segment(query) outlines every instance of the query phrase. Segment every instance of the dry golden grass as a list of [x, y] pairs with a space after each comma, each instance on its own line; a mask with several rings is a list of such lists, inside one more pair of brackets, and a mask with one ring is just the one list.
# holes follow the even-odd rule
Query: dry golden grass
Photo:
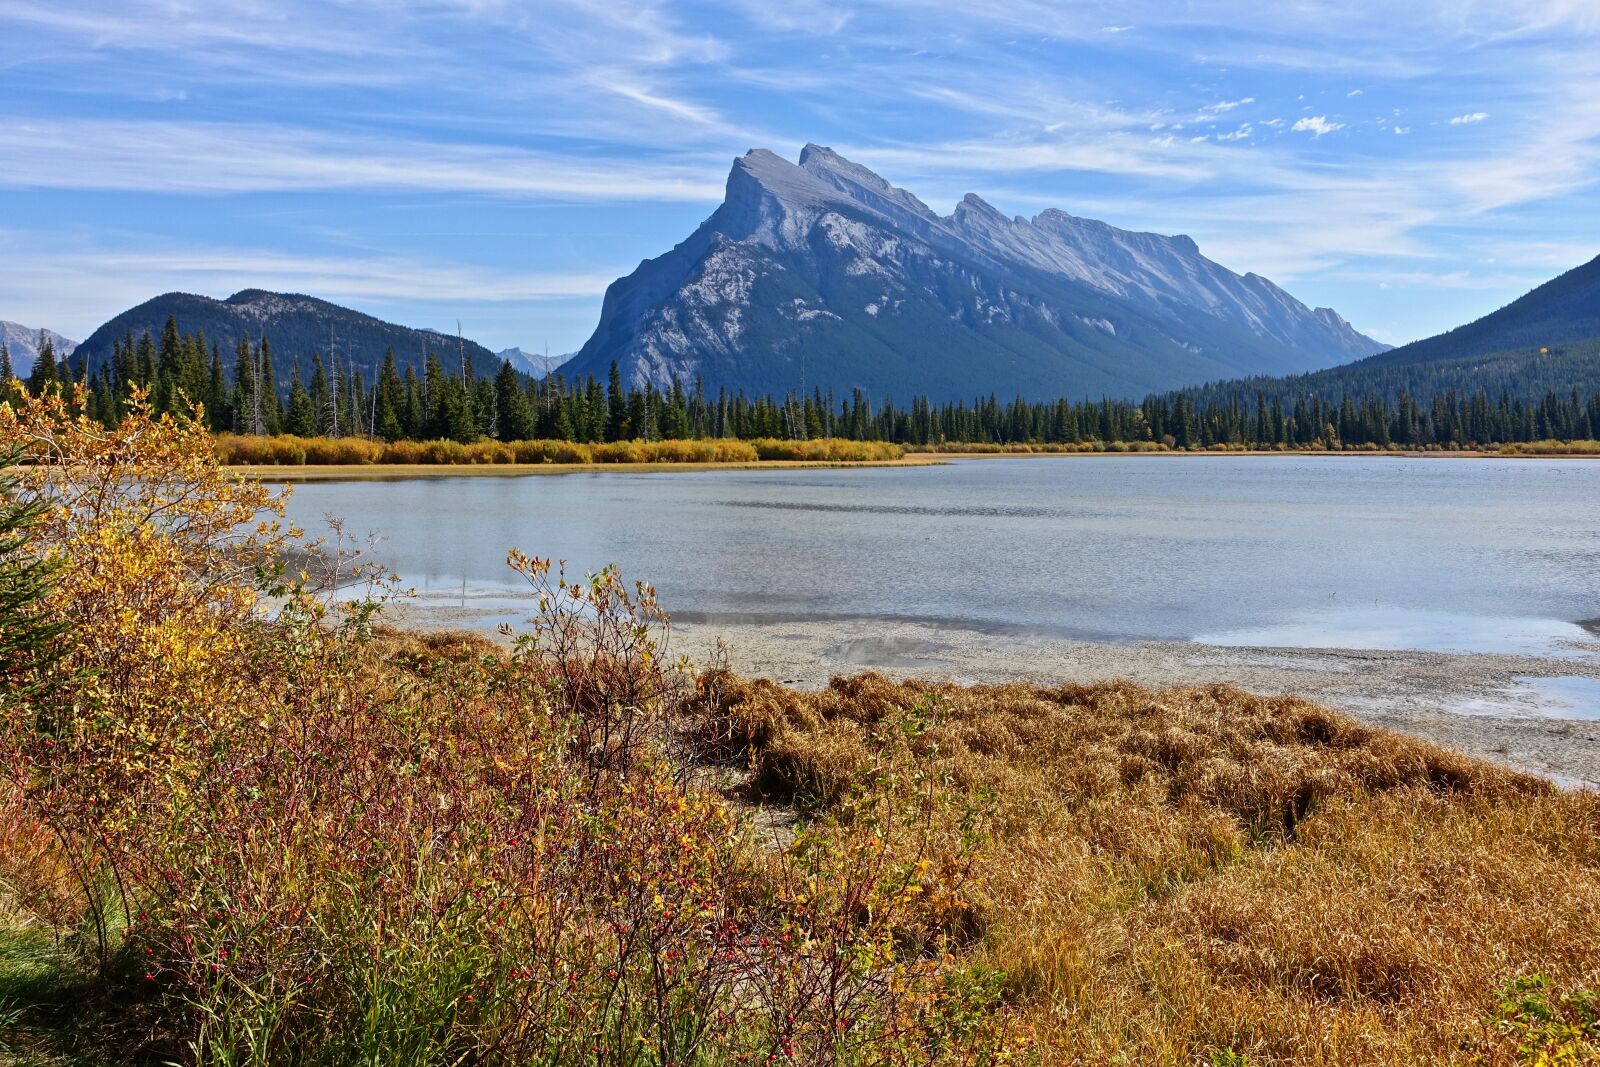
[[939, 687], [862, 675], [813, 694], [714, 673], [703, 681], [701, 704], [726, 751], [742, 750], [751, 763], [753, 792], [814, 807], [830, 804], [868, 764], [876, 726], [896, 709], [932, 702], [937, 723], [916, 741], [961, 793], [993, 797], [1000, 829], [983, 854], [975, 955], [1008, 973], [1051, 1063], [1193, 1065], [1231, 1051], [1256, 1064], [1360, 1064], [1517, 1063], [1511, 1039], [1491, 1028], [1499, 988], [1521, 975], [1545, 974], [1559, 993], [1600, 985], [1600, 796], [1560, 792], [1544, 782], [1352, 721], [1302, 700], [1259, 698], [1224, 686], [1153, 693], [1128, 684], [1042, 689], [1025, 686]]
[[636, 440], [586, 444], [555, 440], [500, 441], [484, 440], [467, 444], [446, 440], [384, 442], [358, 438], [244, 436], [219, 432], [213, 439], [215, 453], [222, 464], [238, 466], [388, 466], [742, 464], [776, 461], [839, 462], [882, 462], [902, 459], [905, 451], [901, 446], [882, 442], [833, 439], [746, 441], [728, 438], [644, 441]]
[[1558, 440], [1543, 440], [1539, 441], [1503, 444], [1499, 448], [1500, 454], [1519, 456], [1600, 456], [1600, 441], [1585, 440], [1562, 441]]

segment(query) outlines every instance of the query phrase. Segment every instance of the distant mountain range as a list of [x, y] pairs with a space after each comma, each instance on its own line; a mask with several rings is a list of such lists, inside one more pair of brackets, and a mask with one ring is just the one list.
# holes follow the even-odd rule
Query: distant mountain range
[[571, 357], [572, 353], [554, 356], [548, 356], [541, 354], [529, 353], [519, 347], [511, 347], [497, 352], [498, 359], [510, 362], [517, 371], [535, 379], [540, 379], [556, 371]]
[[0, 320], [0, 339], [6, 346], [10, 356], [13, 372], [19, 377], [24, 377], [31, 372], [38, 354], [38, 347], [41, 331], [53, 344], [58, 358], [64, 358], [74, 350], [78, 343], [53, 331], [27, 327], [11, 321]]
[[[610, 286], [596, 333], [579, 353], [547, 359], [515, 347], [498, 352], [436, 331], [399, 326], [313, 297], [246, 289], [224, 300], [168, 293], [115, 316], [80, 345], [50, 332], [58, 351], [97, 368], [126, 333], [159, 335], [169, 316], [221, 347], [229, 374], [237, 341], [270, 338], [277, 382], [330, 346], [368, 375], [392, 346], [403, 372], [433, 354], [454, 371], [464, 351], [481, 375], [507, 361], [530, 377], [605, 378], [614, 359], [629, 383], [684, 381], [768, 395], [817, 386], [841, 395], [859, 387], [875, 397], [966, 399], [990, 393], [1041, 399], [1184, 393], [1196, 399], [1316, 394], [1430, 397], [1448, 390], [1539, 398], [1550, 392], [1600, 391], [1600, 257], [1468, 325], [1391, 351], [1360, 334], [1328, 309], [1309, 309], [1262, 277], [1234, 274], [1202, 256], [1189, 238], [1133, 233], [1055, 211], [1009, 221], [972, 195], [942, 219], [910, 195], [828, 150], [809, 146], [797, 166], [758, 150], [736, 161], [724, 203], [686, 242]], [[31, 371], [39, 330], [0, 321], [17, 375]]]
[[221, 347], [224, 366], [231, 375], [235, 347], [241, 338], [257, 343], [264, 335], [271, 343], [274, 377], [280, 385], [287, 382], [298, 359], [303, 374], [310, 375], [310, 354], [318, 351], [326, 361], [331, 343], [342, 365], [351, 361], [369, 379], [392, 347], [401, 373], [409, 366], [421, 374], [426, 354], [435, 354], [447, 368], [455, 372], [463, 352], [472, 360], [477, 374], [489, 374], [499, 367], [502, 357], [480, 344], [431, 330], [403, 327], [317, 298], [249, 289], [222, 300], [186, 293], [165, 293], [118, 315], [93, 332], [74, 352], [74, 368], [87, 358], [93, 370], [112, 355], [114, 342], [131, 332], [136, 339], [145, 331], [158, 338], [170, 315], [184, 332], [203, 331], [208, 342]]
[[614, 360], [634, 384], [703, 378], [708, 386], [772, 394], [814, 387], [947, 399], [995, 392], [1003, 396], [1130, 396], [1221, 378], [1313, 370], [1371, 355], [1388, 347], [1357, 332], [1330, 308], [1309, 308], [1262, 276], [1236, 274], [1201, 255], [1191, 238], [1132, 232], [1051, 209], [1031, 219], [1006, 217], [976, 196], [968, 195], [948, 218], [939, 216], [912, 195], [826, 148], [808, 145], [796, 166], [765, 150], [751, 151], [732, 166], [724, 203], [683, 243], [609, 286], [596, 332], [565, 368], [570, 376], [605, 375]]
[[1502, 394], [1531, 400], [1576, 389], [1585, 395], [1600, 390], [1600, 261], [1599, 257], [1538, 287], [1503, 308], [1454, 330], [1339, 367], [1304, 375], [1224, 381], [1186, 392], [1198, 397], [1319, 395], [1335, 400], [1344, 395], [1376, 394], [1392, 401], [1402, 393], [1422, 399], [1451, 390], [1470, 395], [1481, 390], [1496, 398]]

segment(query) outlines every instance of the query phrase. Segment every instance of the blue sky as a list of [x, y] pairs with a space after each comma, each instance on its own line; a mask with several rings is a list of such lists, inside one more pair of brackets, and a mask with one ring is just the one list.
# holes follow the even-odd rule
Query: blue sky
[[1467, 321], [1600, 252], [1600, 2], [1591, 0], [1114, 0], [1046, 3], [1041, 0], [711, 0], [668, 4], [622, 0], [344, 0], [0, 0], [0, 317], [81, 337], [120, 309], [170, 288], [223, 296], [248, 285], [308, 292], [409, 324], [463, 329], [491, 347], [575, 349], [591, 332], [606, 283], [684, 237], [717, 204], [731, 158], [759, 145], [793, 158], [807, 140], [830, 145], [946, 211], [968, 190], [1020, 215], [1050, 206], [1131, 228], [1190, 234], [1214, 260], [1273, 278], [1308, 303], [1333, 306], [1377, 338], [1398, 343]]

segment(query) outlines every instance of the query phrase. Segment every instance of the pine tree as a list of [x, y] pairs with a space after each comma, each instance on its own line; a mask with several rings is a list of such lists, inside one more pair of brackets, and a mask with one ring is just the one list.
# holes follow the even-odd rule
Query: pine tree
[[262, 396], [261, 403], [263, 424], [263, 432], [270, 435], [281, 433], [284, 415], [282, 403], [275, 381], [270, 341], [267, 337], [263, 336], [258, 347]]
[[286, 433], [297, 436], [308, 437], [317, 434], [317, 410], [311, 395], [307, 393], [302, 383], [298, 363], [292, 372], [288, 408], [285, 416], [284, 429]]
[[403, 407], [399, 413], [400, 419], [401, 436], [410, 439], [419, 439], [424, 435], [425, 419], [425, 411], [422, 401], [422, 385], [417, 376], [413, 367], [408, 366], [403, 382]]
[[328, 380], [320, 354], [313, 352], [312, 357], [313, 372], [311, 380], [309, 397], [315, 413], [313, 434], [327, 434], [331, 432], [332, 420], [331, 394], [329, 390]]
[[17, 398], [14, 382], [15, 376], [8, 346], [0, 340], [0, 403], [10, 402]]
[[391, 347], [387, 352], [376, 383], [373, 412], [373, 433], [384, 440], [392, 442], [403, 438], [402, 412], [404, 401], [404, 386], [397, 372], [394, 353]]
[[36, 361], [27, 383], [30, 393], [36, 396], [43, 395], [46, 391], [59, 385], [53, 342], [41, 330]]
[[258, 368], [251, 345], [247, 337], [241, 337], [236, 347], [233, 398], [231, 405], [233, 418], [232, 424], [235, 434], [256, 434], [261, 432], [259, 412], [256, 406]]
[[512, 441], [528, 439], [533, 435], [532, 414], [518, 374], [509, 361], [503, 361], [494, 383], [495, 410], [497, 418], [496, 435], [501, 441]]
[[212, 348], [207, 388], [206, 405], [209, 429], [217, 431], [232, 425], [231, 414], [228, 410], [228, 398], [219, 348]]
[[628, 416], [628, 400], [624, 393], [622, 385], [620, 371], [617, 361], [613, 360], [610, 367], [607, 391], [607, 418], [604, 430], [604, 439], [610, 441], [622, 440], [629, 435]]

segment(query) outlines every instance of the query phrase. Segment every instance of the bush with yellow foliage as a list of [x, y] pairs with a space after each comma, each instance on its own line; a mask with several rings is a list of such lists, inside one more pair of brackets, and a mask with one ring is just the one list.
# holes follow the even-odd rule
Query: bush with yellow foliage
[[[59, 566], [40, 610], [65, 625], [60, 652], [71, 682], [52, 693], [9, 693], [0, 709], [0, 874], [12, 909], [57, 934], [65, 952], [81, 951], [138, 1025], [114, 1019], [103, 1029], [115, 1054], [180, 1063], [940, 1064], [1007, 1062], [1015, 1046], [996, 980], [949, 954], [967, 869], [959, 862], [927, 863], [927, 812], [946, 801], [937, 787], [862, 790], [852, 811], [816, 821], [782, 844], [757, 837], [750, 815], [693, 783], [673, 754], [689, 683], [657, 646], [665, 622], [648, 587], [625, 585], [612, 570], [575, 581], [546, 561], [512, 555], [539, 610], [510, 655], [479, 639], [374, 634], [375, 601], [331, 607], [283, 563], [298, 534], [283, 525], [279, 492], [226, 472], [197, 420], [153, 416], [140, 395], [113, 431], [75, 415], [75, 401], [51, 394], [0, 407], [0, 445], [27, 453], [15, 495], [42, 506], [27, 550]], [[910, 782], [904, 747], [885, 750], [886, 781]]]

